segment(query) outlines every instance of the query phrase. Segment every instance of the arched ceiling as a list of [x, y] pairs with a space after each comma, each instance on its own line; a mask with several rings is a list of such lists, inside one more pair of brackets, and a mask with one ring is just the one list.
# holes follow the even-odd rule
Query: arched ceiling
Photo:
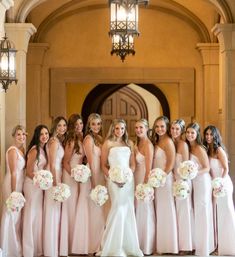
[[[201, 42], [213, 42], [215, 39], [211, 31], [212, 27], [218, 22], [227, 23], [233, 23], [235, 19], [235, 5], [234, 0], [150, 0], [147, 9], [166, 13], [184, 21], [197, 32]], [[37, 33], [34, 35], [33, 42], [40, 42], [41, 36], [45, 34], [55, 23], [71, 15], [77, 14], [91, 10], [103, 8], [108, 8], [108, 0], [17, 0], [14, 7], [7, 13], [8, 22], [17, 22], [21, 23], [26, 22], [31, 22], [37, 29]]]

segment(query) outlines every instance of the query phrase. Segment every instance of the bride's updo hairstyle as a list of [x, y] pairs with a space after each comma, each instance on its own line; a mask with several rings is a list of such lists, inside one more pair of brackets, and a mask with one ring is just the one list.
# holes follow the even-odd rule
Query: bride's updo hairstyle
[[116, 125], [119, 124], [124, 124], [125, 128], [125, 131], [122, 137], [123, 142], [128, 146], [130, 146], [128, 141], [129, 141], [128, 137], [128, 133], [126, 128], [126, 124], [125, 120], [121, 119], [114, 119], [111, 124], [109, 128], [108, 135], [107, 133], [106, 139], [112, 141], [116, 141], [115, 130]]

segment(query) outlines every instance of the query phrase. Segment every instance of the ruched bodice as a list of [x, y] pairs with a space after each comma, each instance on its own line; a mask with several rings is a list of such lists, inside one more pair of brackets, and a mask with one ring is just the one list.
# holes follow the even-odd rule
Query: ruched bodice
[[81, 164], [83, 160], [85, 152], [84, 154], [84, 150], [83, 147], [80, 143], [80, 148], [78, 153], [77, 153], [74, 151], [71, 158], [70, 163], [71, 168], [75, 167], [77, 164]]
[[153, 161], [153, 167], [156, 168], [162, 168], [160, 169], [165, 170], [166, 162], [166, 156], [165, 151], [161, 148], [157, 146], [155, 146], [154, 156]]

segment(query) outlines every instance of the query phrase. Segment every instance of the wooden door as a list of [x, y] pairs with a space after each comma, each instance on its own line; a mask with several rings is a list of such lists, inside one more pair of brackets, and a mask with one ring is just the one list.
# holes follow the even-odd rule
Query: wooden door
[[147, 118], [147, 108], [144, 101], [142, 97], [133, 90], [127, 87], [124, 87], [111, 95], [106, 99], [102, 106], [101, 111], [102, 116], [103, 124], [104, 135], [106, 136], [110, 125], [113, 119], [120, 118], [124, 119], [126, 121], [129, 138], [135, 141], [135, 122], [141, 118]]

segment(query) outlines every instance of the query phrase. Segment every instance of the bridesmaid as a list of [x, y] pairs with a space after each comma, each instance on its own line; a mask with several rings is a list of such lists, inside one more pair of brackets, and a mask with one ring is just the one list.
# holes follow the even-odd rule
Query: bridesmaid
[[172, 190], [173, 182], [174, 179], [172, 171], [174, 166], [175, 160], [175, 147], [173, 142], [169, 135], [169, 122], [168, 118], [164, 116], [160, 116], [155, 120], [152, 131], [152, 140], [154, 147], [154, 151], [153, 168], [159, 168], [163, 170], [167, 173], [167, 177], [165, 186], [155, 189], [155, 196], [156, 222], [156, 251], [159, 253], [171, 253], [178, 254], [178, 236], [176, 214], [175, 203]]
[[[136, 154], [136, 168], [134, 173], [135, 183], [136, 186], [141, 183], [148, 183], [148, 176], [150, 171], [152, 167], [153, 155], [153, 146], [150, 140], [147, 135], [149, 127], [147, 119], [141, 119], [136, 122], [135, 127], [135, 132], [137, 137]], [[150, 255], [154, 252], [155, 238], [155, 217], [154, 202], [152, 201], [144, 202], [146, 201], [137, 200], [135, 201], [136, 213], [136, 219], [138, 235], [139, 240], [140, 248], [145, 255]]]
[[212, 195], [211, 178], [209, 172], [210, 168], [209, 164], [209, 160], [206, 151], [201, 142], [200, 129], [199, 125], [196, 123], [190, 123], [186, 129], [186, 141], [189, 147], [190, 155], [190, 160], [194, 161], [198, 166], [198, 175], [192, 180], [193, 188], [193, 200], [195, 223], [195, 255], [208, 256], [214, 249], [214, 235], [213, 220], [212, 199]]
[[[92, 175], [91, 178], [91, 189], [98, 185], [103, 185], [105, 184], [103, 172], [101, 170], [101, 149], [103, 141], [102, 134], [102, 120], [100, 115], [96, 113], [93, 113], [89, 115], [86, 127], [84, 142], [83, 143], [84, 149], [88, 164], [91, 170]], [[90, 208], [90, 214], [89, 218], [90, 222], [89, 229], [90, 239], [89, 248], [90, 248], [89, 252], [94, 253], [99, 251], [101, 240], [104, 229], [105, 224], [104, 211], [103, 207], [96, 206], [94, 202], [90, 200], [89, 202]]]
[[[191, 180], [187, 180], [190, 186], [190, 193], [187, 199], [181, 200], [175, 199], [176, 203], [177, 220], [178, 226], [178, 234], [179, 248], [180, 254], [190, 254], [194, 248], [193, 241], [193, 228], [194, 220], [193, 216], [192, 199], [192, 185]], [[176, 156], [174, 170], [174, 174], [175, 180], [181, 179], [177, 171], [181, 162], [189, 160], [189, 149], [187, 144], [182, 137], [185, 131], [185, 123], [183, 119], [179, 119], [171, 122], [171, 136], [174, 142], [176, 150]]]
[[[3, 193], [3, 204], [10, 195], [13, 191], [22, 192], [23, 187], [24, 175], [25, 158], [24, 157], [24, 146], [26, 139], [26, 134], [25, 129], [22, 125], [17, 125], [12, 132], [13, 141], [13, 145], [9, 147], [6, 153], [6, 167], [7, 171], [3, 181], [2, 191]], [[21, 233], [21, 212], [8, 212], [5, 203], [3, 206], [1, 222], [0, 241], [0, 246], [3, 252], [3, 256], [22, 256]]]
[[[60, 225], [61, 207], [61, 203], [54, 201], [51, 196], [50, 190], [45, 190], [44, 209], [44, 225], [43, 238], [44, 256], [48, 256], [55, 257], [59, 256], [59, 241]], [[51, 137], [48, 143], [49, 170], [50, 170], [53, 176], [53, 186], [55, 186], [61, 182], [62, 170], [62, 161], [64, 154], [64, 150], [63, 143], [65, 138], [65, 134], [67, 130], [67, 122], [64, 117], [58, 116], [53, 122], [51, 133]]]
[[[76, 211], [79, 193], [79, 184], [71, 176], [71, 169], [77, 165], [82, 163], [84, 155], [82, 143], [83, 133], [83, 122], [81, 116], [78, 114], [72, 114], [68, 120], [68, 128], [67, 137], [65, 143], [65, 152], [63, 162], [63, 183], [70, 185], [71, 195], [62, 205], [61, 224], [60, 247], [60, 256], [68, 256], [68, 254], [72, 253], [72, 245], [74, 228], [76, 223], [75, 222]], [[81, 228], [75, 228], [80, 232]]]
[[226, 197], [213, 198], [214, 208], [214, 212], [217, 242], [218, 251], [218, 255], [235, 255], [235, 247], [234, 243], [235, 235], [235, 214], [233, 200], [233, 184], [229, 175], [228, 158], [223, 145], [219, 130], [214, 126], [211, 125], [204, 129], [204, 144], [207, 148], [207, 152], [209, 157], [212, 178], [221, 177], [224, 179], [224, 183], [226, 190]]
[[33, 186], [33, 178], [36, 171], [44, 169], [47, 165], [47, 161], [46, 144], [49, 138], [49, 133], [48, 128], [44, 125], [39, 125], [35, 128], [33, 137], [29, 145], [28, 150], [26, 154], [26, 176], [23, 189], [26, 202], [24, 207], [23, 224], [23, 256], [39, 256], [43, 255], [42, 242], [42, 230], [43, 196], [43, 192], [40, 188]]

